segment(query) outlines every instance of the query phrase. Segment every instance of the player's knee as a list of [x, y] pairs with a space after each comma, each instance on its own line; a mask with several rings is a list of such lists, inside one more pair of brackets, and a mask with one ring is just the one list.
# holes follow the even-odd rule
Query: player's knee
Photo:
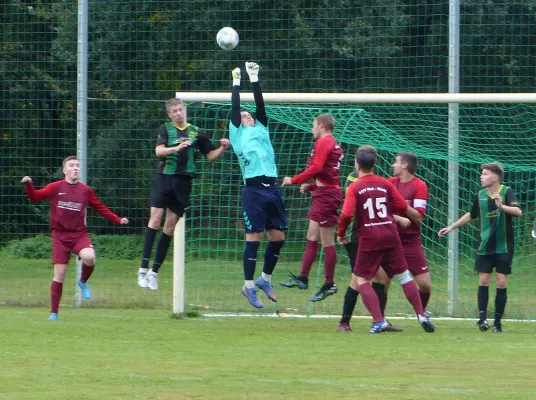
[[80, 258], [85, 265], [90, 266], [94, 266], [96, 261], [96, 259], [95, 255], [87, 255], [85, 256], [81, 256]]
[[405, 271], [405, 272], [398, 274], [394, 275], [393, 278], [394, 279], [400, 283], [400, 285], [404, 285], [412, 281], [413, 280], [408, 270]]
[[273, 254], [279, 255], [280, 252], [283, 246], [284, 246], [285, 240], [273, 241], [271, 239], [270, 244], [271, 245]]
[[163, 233], [167, 235], [168, 236], [173, 237], [174, 233], [175, 227], [164, 226], [163, 231]]

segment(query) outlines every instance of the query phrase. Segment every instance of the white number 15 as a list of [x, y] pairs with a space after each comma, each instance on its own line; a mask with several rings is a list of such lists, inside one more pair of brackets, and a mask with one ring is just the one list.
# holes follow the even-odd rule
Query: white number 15
[[363, 204], [363, 208], [367, 210], [369, 214], [369, 219], [373, 219], [377, 216], [381, 218], [386, 218], [387, 214], [386, 201], [386, 197], [380, 197], [375, 199], [375, 207], [374, 207], [372, 198], [367, 199], [367, 201]]

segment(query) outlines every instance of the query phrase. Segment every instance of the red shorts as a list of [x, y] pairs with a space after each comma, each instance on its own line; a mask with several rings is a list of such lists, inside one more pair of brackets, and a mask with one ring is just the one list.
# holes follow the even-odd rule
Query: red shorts
[[323, 186], [319, 186], [314, 190], [312, 192], [312, 202], [311, 207], [308, 213], [308, 219], [319, 223], [320, 227], [332, 227], [338, 224], [338, 213], [342, 200], [342, 190], [339, 188], [332, 188]]
[[404, 253], [401, 244], [394, 247], [368, 251], [362, 251], [358, 249], [356, 264], [354, 268], [354, 274], [362, 278], [369, 280], [373, 278], [381, 265], [384, 270], [390, 279], [395, 275], [405, 272], [408, 268], [406, 261], [404, 257]]
[[87, 232], [72, 232], [52, 231], [52, 264], [68, 264], [71, 252], [78, 255], [81, 250], [85, 248], [93, 248], [92, 244]]
[[403, 243], [402, 245], [405, 258], [408, 265], [408, 269], [414, 277], [415, 276], [429, 272], [422, 245], [420, 242], [415, 242], [413, 243]]

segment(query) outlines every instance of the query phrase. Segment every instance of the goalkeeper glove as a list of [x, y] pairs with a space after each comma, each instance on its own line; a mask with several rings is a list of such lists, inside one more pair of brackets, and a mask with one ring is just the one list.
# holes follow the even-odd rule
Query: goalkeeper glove
[[233, 82], [233, 86], [240, 86], [241, 73], [240, 68], [235, 68], [232, 72]]
[[250, 82], [258, 82], [259, 78], [258, 79], [259, 68], [258, 64], [257, 64], [253, 62], [246, 62], [245, 64], [247, 73], [248, 73], [250, 80]]

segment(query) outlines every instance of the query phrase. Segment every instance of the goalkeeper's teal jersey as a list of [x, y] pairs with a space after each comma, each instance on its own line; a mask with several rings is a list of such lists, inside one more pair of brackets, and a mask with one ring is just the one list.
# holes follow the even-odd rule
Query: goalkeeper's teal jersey
[[268, 128], [258, 121], [256, 121], [255, 126], [244, 126], [241, 124], [237, 129], [231, 121], [230, 126], [230, 141], [234, 151], [237, 156], [244, 180], [260, 176], [264, 176], [277, 178], [277, 170], [274, 152], [270, 139]]

